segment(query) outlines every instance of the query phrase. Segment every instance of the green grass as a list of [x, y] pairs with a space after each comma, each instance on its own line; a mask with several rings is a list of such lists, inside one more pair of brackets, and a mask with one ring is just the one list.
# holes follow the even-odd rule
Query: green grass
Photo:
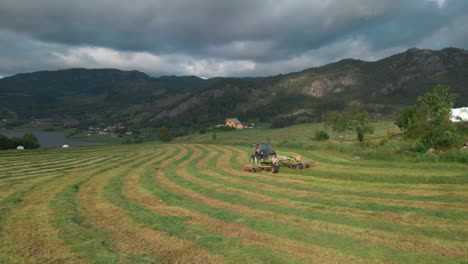
[[[256, 142], [270, 141], [274, 144], [307, 144], [316, 143], [312, 139], [316, 130], [329, 130], [324, 128], [322, 123], [312, 123], [308, 124], [302, 124], [289, 127], [276, 129], [264, 128], [245, 129], [226, 132], [218, 132], [216, 141], [213, 140], [211, 133], [193, 135], [184, 139], [184, 142], [191, 143], [207, 143], [230, 144], [249, 145]], [[367, 136], [366, 139], [371, 140], [377, 140], [386, 138], [388, 133], [398, 133], [399, 131], [398, 127], [391, 122], [375, 122], [371, 124], [375, 127], [375, 133]], [[334, 141], [338, 142], [340, 138], [339, 136], [342, 136], [344, 142], [352, 142], [356, 141], [356, 135], [351, 131], [347, 132], [341, 133], [334, 133], [332, 134]]]
[[[401, 133], [400, 129], [392, 122], [373, 122], [374, 134], [366, 135], [365, 142], [358, 142], [355, 134], [351, 131], [340, 133], [333, 132], [329, 129], [325, 128], [322, 123], [313, 123], [296, 125], [289, 127], [276, 129], [264, 128], [244, 129], [225, 132], [218, 132], [215, 141], [212, 137], [212, 133], [200, 134], [196, 134], [189, 136], [180, 138], [179, 141], [185, 143], [219, 144], [223, 145], [251, 146], [255, 143], [262, 142], [271, 142], [275, 149], [295, 149], [319, 151], [323, 151], [328, 150], [351, 154], [361, 159], [374, 160], [401, 161], [424, 162], [458, 162], [468, 164], [468, 152], [462, 152], [457, 149], [445, 151], [439, 155], [424, 153], [415, 153], [412, 149], [413, 142], [405, 140], [392, 140], [388, 137]], [[331, 136], [330, 140], [324, 142], [314, 141], [314, 133], [319, 130], [326, 130]]]
[[129, 136], [117, 137], [113, 137], [110, 135], [93, 135], [89, 136], [80, 134], [69, 137], [69, 139], [78, 141], [97, 142], [112, 144], [119, 144], [125, 142], [125, 140], [129, 139], [133, 139], [133, 137]]
[[[0, 151], [0, 263], [30, 262], [35, 263], [65, 262], [92, 263], [147, 263], [196, 262], [197, 254], [205, 254], [207, 263], [423, 263], [463, 263], [468, 261], [467, 230], [468, 209], [468, 168], [464, 164], [451, 162], [438, 163], [426, 161], [416, 163], [403, 160], [374, 160], [356, 159], [352, 154], [332, 147], [294, 148], [291, 144], [278, 142], [276, 151], [289, 155], [300, 154], [304, 159], [317, 162], [313, 168], [301, 170], [281, 168], [278, 174], [244, 172], [241, 167], [247, 162], [251, 149], [240, 138], [254, 142], [265, 136], [280, 141], [286, 130], [263, 129], [218, 133], [219, 142], [210, 146], [211, 135], [197, 135], [185, 141], [202, 143], [152, 143], [111, 145], [64, 149], [35, 150], [20, 152]], [[287, 128], [297, 137], [296, 142], [309, 142], [303, 137], [314, 124]], [[172, 240], [151, 244], [153, 238], [144, 236], [150, 231]], [[25, 225], [37, 218], [38, 227]], [[31, 198], [43, 196], [43, 202]]]

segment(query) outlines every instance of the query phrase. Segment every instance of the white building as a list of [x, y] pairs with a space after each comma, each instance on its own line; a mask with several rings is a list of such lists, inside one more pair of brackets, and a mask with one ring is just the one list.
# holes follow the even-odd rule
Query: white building
[[468, 122], [468, 107], [461, 107], [463, 108], [459, 108], [451, 109], [451, 116], [450, 120], [453, 122]]

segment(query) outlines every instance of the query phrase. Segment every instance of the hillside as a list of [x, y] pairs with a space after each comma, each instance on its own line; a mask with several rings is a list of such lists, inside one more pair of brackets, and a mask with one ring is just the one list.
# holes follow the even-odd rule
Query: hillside
[[0, 79], [1, 118], [29, 120], [36, 118], [51, 118], [57, 120], [71, 120], [76, 124], [95, 124], [113, 122], [129, 123], [139, 127], [157, 127], [164, 125], [179, 130], [178, 135], [197, 130], [198, 128], [220, 122], [227, 116], [236, 116], [246, 121], [255, 122], [270, 121], [282, 117], [295, 118], [302, 115], [311, 120], [319, 121], [325, 111], [342, 109], [350, 99], [359, 99], [364, 103], [364, 107], [375, 116], [390, 115], [403, 106], [415, 103], [417, 98], [438, 84], [450, 86], [453, 92], [460, 94], [457, 106], [462, 106], [462, 98], [468, 97], [468, 50], [448, 48], [439, 51], [412, 49], [375, 62], [347, 59], [334, 63], [297, 72], [264, 78], [214, 78], [206, 80], [193, 76], [167, 76], [153, 78], [139, 71], [123, 71], [112, 69], [75, 69], [29, 73]]
[[146, 108], [158, 109], [173, 102], [177, 99], [185, 96], [204, 85], [207, 81], [195, 76], [164, 76], [157, 78], [153, 78], [141, 72], [135, 71], [124, 71], [113, 69], [69, 69], [57, 71], [44, 71], [31, 73], [19, 74], [6, 78], [0, 79], [0, 98], [3, 114], [9, 113], [21, 119], [40, 118], [47, 118], [60, 119], [75, 118], [81, 120], [94, 119], [98, 122], [105, 118], [127, 119], [133, 115], [144, 112]]
[[[292, 115], [305, 114], [315, 120], [320, 120], [324, 111], [342, 109], [349, 100], [358, 99], [364, 102], [366, 108], [371, 112], [383, 114], [391, 114], [403, 106], [415, 103], [417, 98], [438, 84], [450, 86], [453, 92], [460, 94], [458, 105], [462, 105], [462, 99], [468, 97], [468, 51], [454, 48], [448, 48], [440, 51], [414, 49], [374, 62], [367, 62], [358, 60], [348, 59], [322, 66], [284, 75], [272, 76], [259, 83], [226, 79], [196, 93], [173, 105], [167, 110], [156, 117], [167, 122], [177, 123], [176, 119], [183, 120], [189, 119], [195, 120], [199, 123], [207, 123], [219, 121], [221, 112], [225, 116], [237, 116], [245, 120], [256, 121], [270, 121], [276, 117]], [[164, 120], [165, 116], [171, 119]]]

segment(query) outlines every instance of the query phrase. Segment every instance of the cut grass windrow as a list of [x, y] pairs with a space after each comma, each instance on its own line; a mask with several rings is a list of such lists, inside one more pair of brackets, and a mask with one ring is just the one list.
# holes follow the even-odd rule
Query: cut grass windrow
[[[166, 162], [179, 153], [179, 150], [172, 149], [156, 159], [151, 161], [151, 163], [134, 170], [128, 174], [122, 174], [114, 176], [104, 188], [103, 196], [113, 203], [111, 205], [103, 206], [104, 209], [112, 210], [112, 215], [99, 222], [104, 225], [106, 229], [111, 229], [121, 242], [119, 247], [130, 253], [148, 254], [161, 257], [163, 262], [172, 263], [224, 263], [223, 259], [219, 255], [211, 254], [195, 245], [191, 241], [172, 236], [166, 232], [160, 230], [160, 218], [151, 218], [145, 210], [142, 210], [141, 206], [124, 196], [124, 180], [129, 180], [136, 177], [136, 181], [142, 172], [147, 170], [152, 171], [151, 168], [164, 161]], [[115, 214], [120, 215], [119, 227], [109, 221], [115, 218]], [[137, 199], [143, 198], [138, 195]], [[101, 203], [106, 203], [106, 201], [101, 201]], [[130, 187], [134, 188], [135, 184]], [[95, 217], [99, 217], [98, 213]]]
[[33, 167], [28, 167], [28, 169], [22, 170], [17, 170], [13, 169], [13, 172], [8, 173], [0, 179], [0, 183], [7, 182], [12, 179], [14, 180], [27, 178], [33, 176], [38, 176], [52, 172], [56, 171], [69, 170], [75, 168], [80, 168], [85, 165], [89, 162], [91, 162], [96, 158], [92, 157], [92, 158], [87, 157], [82, 159], [74, 159], [64, 160], [59, 164], [49, 166], [46, 164], [42, 164], [41, 168]]
[[0, 152], [0, 263], [411, 263], [463, 263], [468, 261], [467, 239], [468, 199], [467, 191], [468, 169], [464, 164], [392, 161], [375, 161], [355, 158], [349, 155], [326, 149], [311, 150], [277, 149], [281, 155], [302, 155], [304, 160], [317, 160], [316, 166], [305, 170], [281, 169], [279, 173], [247, 173], [240, 168], [248, 162], [251, 150], [241, 144], [229, 146], [218, 144], [209, 145], [145, 143], [132, 145], [115, 145], [62, 149], [47, 149]]
[[[157, 214], [150, 210], [136, 203], [126, 199], [122, 192], [122, 187], [123, 183], [122, 179], [114, 178], [111, 182], [109, 186], [113, 186], [113, 191], [107, 193], [114, 195], [109, 198], [113, 203], [125, 209], [129, 215], [137, 221], [149, 226], [157, 230], [165, 232], [170, 235], [183, 240], [188, 240], [193, 242], [198, 247], [204, 248], [211, 252], [215, 252], [225, 257], [227, 261], [237, 263], [249, 260], [254, 262], [256, 261], [272, 263], [295, 263], [295, 261], [282, 258], [279, 254], [260, 247], [243, 246], [238, 238], [219, 236], [202, 227], [188, 224], [184, 218], [165, 214]], [[144, 175], [152, 175], [152, 170], [146, 170]], [[165, 162], [169, 162], [172, 158], [168, 158]], [[173, 158], [178, 158], [175, 155], [180, 153], [175, 153]], [[115, 196], [120, 193], [121, 196]]]
[[5, 184], [0, 185], [0, 191], [2, 191], [2, 194], [0, 194], [0, 199], [5, 196], [6, 196], [7, 190], [9, 191], [13, 190], [22, 185], [26, 184], [26, 185], [43, 179], [49, 177], [60, 174], [68, 173], [72, 173], [76, 171], [83, 171], [84, 169], [88, 169], [93, 167], [96, 165], [100, 166], [99, 164], [110, 160], [115, 157], [109, 156], [111, 157], [98, 158], [94, 158], [91, 160], [86, 162], [80, 163], [80, 166], [75, 165], [71, 166], [63, 166], [65, 167], [55, 169], [46, 173], [42, 173], [33, 174], [30, 176], [25, 176], [17, 177], [3, 181], [1, 182]]
[[[281, 171], [282, 177], [267, 175], [259, 175], [255, 177], [264, 178], [268, 180], [263, 182], [267, 184], [276, 181], [284, 182], [287, 183], [281, 187], [285, 187], [298, 190], [326, 193], [334, 195], [351, 195], [363, 197], [390, 199], [401, 200], [422, 201], [431, 202], [429, 201], [445, 202], [449, 203], [452, 202], [456, 203], [461, 202], [465, 203], [468, 202], [468, 197], [464, 196], [444, 195], [431, 196], [429, 195], [411, 195], [399, 192], [397, 193], [388, 193], [382, 192], [382, 185], [378, 185], [379, 191], [368, 190], [364, 191], [358, 190], [362, 188], [362, 184], [351, 185], [348, 187], [342, 187], [335, 185], [328, 187], [319, 186], [317, 181], [314, 181], [315, 175], [315, 168], [311, 168], [309, 173], [312, 177], [308, 178], [307, 176], [297, 175], [298, 171], [290, 170], [285, 170]], [[239, 160], [240, 154], [238, 148], [225, 147], [234, 152], [230, 160], [232, 166], [232, 170], [239, 171], [243, 164]], [[283, 178], [288, 179], [293, 176], [295, 181], [284, 180]], [[409, 186], [405, 185], [403, 186], [406, 188]], [[390, 186], [384, 185], [385, 187]]]
[[41, 175], [60, 170], [60, 171], [66, 169], [79, 167], [75, 165], [87, 164], [89, 162], [94, 160], [94, 157], [86, 157], [88, 158], [76, 159], [75, 158], [69, 159], [65, 159], [61, 161], [61, 164], [57, 165], [48, 166], [47, 163], [43, 164], [44, 169], [32, 168], [30, 167], [26, 170], [16, 170], [15, 166], [11, 170], [11, 172], [0, 173], [0, 183], [8, 182], [9, 180], [21, 179], [28, 177]]
[[[339, 196], [332, 196], [334, 200], [322, 198], [325, 193], [321, 192], [316, 192], [316, 195], [312, 192], [305, 196], [290, 195], [286, 192], [264, 191], [246, 184], [236, 184], [228, 183], [220, 179], [215, 179], [219, 183], [244, 190], [251, 190], [271, 197], [289, 200], [306, 205], [310, 203], [314, 206], [325, 208], [331, 207], [336, 208], [345, 208], [356, 209], [374, 212], [405, 213], [407, 214], [437, 217], [443, 218], [449, 220], [461, 221], [468, 217], [468, 212], [459, 210], [441, 209], [430, 209], [397, 205], [399, 206], [367, 201], [353, 201], [353, 197], [343, 197], [343, 200], [338, 200]], [[241, 178], [248, 182], [256, 177], [244, 176], [239, 173], [233, 174], [224, 169], [213, 161], [210, 162], [210, 167], [214, 171], [232, 178]], [[262, 182], [259, 180], [256, 182], [260, 182], [267, 185], [267, 181]], [[224, 152], [219, 152], [219, 156], [223, 156]], [[270, 184], [271, 186], [275, 186], [274, 184]]]
[[51, 226], [50, 215], [47, 202], [60, 190], [60, 187], [70, 181], [74, 181], [75, 177], [79, 177], [80, 173], [71, 174], [67, 173], [50, 179], [46, 179], [23, 190], [18, 191], [11, 196], [16, 197], [18, 202], [6, 207], [8, 211], [8, 217], [1, 225], [3, 229], [2, 232], [1, 254], [6, 262], [17, 263], [39, 263], [52, 262], [83, 263], [83, 258], [76, 254], [70, 253], [67, 248], [58, 237], [58, 231]]
[[[464, 184], [468, 183], [468, 177], [466, 177], [466, 170], [461, 169], [460, 174], [452, 176], [426, 176], [420, 175], [418, 176], [402, 174], [384, 175], [380, 174], [360, 173], [355, 173], [354, 170], [349, 170], [341, 172], [323, 171], [316, 170], [314, 171], [302, 170], [298, 173], [301, 175], [312, 175], [315, 177], [324, 177], [334, 179], [375, 183], [387, 183], [410, 184]], [[317, 161], [317, 156], [311, 155], [309, 151], [302, 155], [305, 157], [313, 157]], [[457, 167], [462, 167], [458, 165]]]
[[[247, 224], [254, 229], [259, 228], [258, 231], [269, 232], [276, 235], [326, 247], [335, 248], [339, 245], [347, 242], [354, 246], [348, 248], [345, 252], [352, 255], [361, 254], [361, 257], [369, 256], [375, 253], [380, 256], [386, 256], [391, 261], [397, 261], [393, 258], [397, 258], [405, 257], [408, 261], [413, 262], [426, 256], [428, 261], [433, 261], [437, 259], [454, 263], [458, 262], [458, 260], [437, 255], [430, 255], [420, 253], [399, 251], [383, 247], [370, 247], [359, 241], [353, 240], [343, 236], [329, 234], [311, 231], [305, 232], [303, 230], [291, 228], [290, 226], [268, 221], [250, 219], [243, 215], [239, 215], [221, 208], [211, 208], [208, 206], [197, 209], [199, 210], [204, 209], [204, 213], [213, 214], [213, 211], [217, 211], [216, 217], [228, 217], [222, 220], [229, 220], [241, 218], [244, 220], [243, 224]], [[291, 215], [311, 217], [315, 217], [316, 212], [305, 212], [297, 213], [294, 209], [288, 208], [274, 207], [250, 200], [238, 195], [222, 193], [215, 191], [193, 183], [176, 174], [169, 178], [171, 181], [184, 188], [189, 189], [206, 197], [206, 199], [213, 198], [230, 203], [239, 204], [253, 208]], [[365, 221], [360, 221], [350, 218], [356, 223], [360, 223], [363, 227], [369, 224], [380, 227], [380, 223], [365, 223]], [[188, 166], [192, 174], [198, 174], [197, 169], [193, 166], [196, 161], [192, 161]], [[277, 226], [272, 230], [265, 227]], [[394, 227], [402, 228], [401, 226], [393, 225]], [[304, 236], [307, 232], [311, 236]], [[332, 217], [343, 217], [334, 215]], [[314, 239], [319, 236], [321, 239]], [[224, 214], [220, 215], [221, 210]], [[196, 199], [194, 196], [190, 198]]]
[[[211, 237], [218, 237], [219, 242], [224, 241], [223, 245], [227, 247], [228, 252], [223, 252], [228, 260], [235, 260], [236, 263], [241, 262], [249, 262], [286, 263], [295, 262], [293, 257], [305, 260], [310, 263], [311, 259], [320, 263], [326, 260], [330, 263], [362, 263], [363, 261], [357, 258], [343, 257], [335, 252], [331, 252], [327, 250], [319, 250], [315, 247], [288, 240], [281, 239], [270, 235], [260, 233], [238, 224], [222, 221], [218, 219], [208, 217], [193, 211], [188, 205], [200, 203], [188, 200], [184, 197], [170, 191], [166, 188], [162, 188], [161, 184], [166, 184], [163, 176], [167, 169], [175, 170], [178, 163], [184, 171], [184, 163], [191, 161], [191, 155], [188, 153], [183, 157], [176, 161], [172, 161], [170, 165], [163, 165], [159, 166], [160, 170], [155, 173], [163, 178], [157, 177], [157, 182], [154, 181], [152, 172], [148, 172], [141, 176], [142, 185], [149, 190], [155, 196], [161, 200], [155, 204], [145, 204], [155, 212], [165, 215], [174, 216], [187, 220], [189, 224], [205, 227], [201, 230], [212, 230], [217, 232], [221, 237], [215, 235]], [[293, 256], [286, 258], [274, 253], [277, 251]], [[217, 246], [213, 241], [209, 244], [204, 246], [212, 249]], [[177, 205], [165, 205], [160, 203], [162, 202], [177, 203]], [[239, 250], [240, 245], [246, 245], [241, 248]], [[246, 255], [244, 252], [251, 252]], [[239, 243], [237, 247], [235, 243]]]
[[[116, 177], [120, 177], [143, 170], [154, 161], [156, 157], [164, 159], [166, 155], [160, 155], [160, 153], [167, 150], [161, 149], [154, 153], [148, 153], [144, 158], [129, 166], [119, 168], [111, 173], [105, 173], [91, 179], [80, 187], [80, 191], [77, 196], [78, 202], [83, 205], [79, 210], [81, 216], [87, 219], [93, 226], [96, 229], [109, 231], [109, 238], [115, 243], [115, 254], [118, 258], [118, 262], [131, 263], [159, 263], [163, 259], [152, 249], [158, 238], [152, 230], [144, 227], [130, 219], [123, 210], [115, 206], [104, 198], [104, 187], [108, 184], [110, 179]], [[155, 237], [149, 241], [145, 238], [151, 238]]]
[[[39, 171], [46, 171], [50, 169], [61, 168], [64, 164], [69, 165], [87, 161], [92, 160], [92, 157], [88, 157], [82, 156], [78, 157], [69, 155], [64, 156], [66, 157], [50, 157], [50, 159], [46, 159], [42, 161], [35, 160], [27, 161], [22, 162], [17, 165], [11, 163], [5, 171], [0, 172], [1, 175], [6, 172], [13, 173], [11, 176], [15, 177], [16, 176], [29, 175], [27, 174]], [[0, 179], [8, 178], [9, 177], [3, 176]]]
[[109, 232], [105, 230], [93, 228], [92, 223], [86, 218], [79, 214], [79, 210], [80, 206], [77, 202], [77, 195], [82, 185], [89, 181], [92, 177], [97, 177], [105, 173], [112, 173], [121, 167], [127, 166], [132, 163], [136, 163], [147, 153], [135, 153], [132, 157], [109, 165], [108, 164], [96, 172], [84, 175], [78, 179], [75, 183], [68, 185], [56, 195], [54, 199], [50, 201], [50, 207], [53, 212], [54, 218], [53, 222], [56, 228], [60, 230], [60, 238], [69, 246], [72, 251], [84, 254], [91, 261], [97, 263], [117, 263], [119, 258], [115, 248], [115, 244], [109, 236]]
[[18, 191], [18, 189], [24, 188], [39, 181], [41, 181], [61, 175], [67, 175], [74, 172], [82, 172], [96, 168], [100, 167], [102, 166], [101, 162], [110, 162], [117, 157], [107, 157], [102, 159], [96, 157], [91, 163], [83, 164], [84, 166], [80, 168], [74, 168], [68, 169], [65, 167], [62, 169], [50, 174], [38, 176], [31, 176], [31, 180], [25, 181], [20, 180], [12, 182], [8, 184], [0, 186], [0, 188], [2, 191], [0, 194], [0, 199], [7, 197], [12, 193]]
[[[420, 236], [412, 236], [404, 234], [396, 234], [385, 232], [379, 232], [375, 230], [368, 230], [368, 232], [362, 232], [362, 229], [349, 227], [350, 226], [332, 224], [328, 222], [307, 220], [296, 218], [285, 215], [275, 215], [275, 220], [294, 226], [307, 229], [321, 230], [321, 231], [341, 234], [353, 237], [362, 240], [370, 241], [375, 244], [391, 245], [392, 247], [400, 249], [413, 249], [414, 251], [429, 252], [434, 252], [445, 256], [462, 257], [467, 256], [462, 252], [463, 244], [445, 240], [435, 240]], [[277, 204], [281, 206], [295, 207], [295, 204], [291, 205], [289, 200], [273, 199], [259, 194], [259, 189], [255, 188], [255, 183], [248, 186], [242, 186], [246, 189], [233, 189], [237, 185], [233, 183], [237, 177], [227, 172], [226, 176], [220, 173], [218, 168], [227, 168], [226, 164], [216, 162], [219, 157], [225, 157], [222, 153], [214, 154], [211, 150], [209, 159], [206, 166], [201, 167], [197, 165], [198, 169], [203, 169], [205, 175], [215, 176], [202, 179], [194, 177], [186, 176], [189, 180], [218, 191], [230, 193], [235, 193], [267, 203]], [[247, 210], [243, 210], [242, 213], [259, 217], [268, 217], [268, 215], [262, 215], [260, 212], [252, 210], [251, 214]], [[218, 171], [218, 173], [214, 173], [204, 167], [210, 168], [214, 171]], [[366, 219], [373, 219], [369, 214]], [[218, 177], [224, 180], [218, 182]]]
[[[452, 240], [458, 240], [463, 241], [466, 237], [465, 232], [458, 230], [440, 230], [432, 228], [422, 227], [413, 227], [383, 222], [359, 220], [351, 217], [315, 211], [307, 211], [284, 207], [268, 205], [258, 201], [252, 200], [236, 194], [224, 194], [198, 185], [194, 183], [185, 181], [183, 178], [177, 177], [172, 177], [171, 179], [179, 179], [181, 185], [193, 188], [197, 191], [205, 193], [215, 198], [232, 203], [251, 207], [257, 209], [265, 210], [283, 214], [317, 220], [327, 221], [338, 224], [344, 224], [357, 227], [363, 227], [371, 229], [393, 232], [399, 232], [407, 234], [422, 235], [438, 238]], [[196, 171], [195, 167], [192, 172]]]

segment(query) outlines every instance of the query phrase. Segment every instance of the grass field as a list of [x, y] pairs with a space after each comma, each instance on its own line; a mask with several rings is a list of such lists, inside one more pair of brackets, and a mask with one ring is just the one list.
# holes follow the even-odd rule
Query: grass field
[[[274, 144], [280, 144], [285, 142], [299, 144], [305, 144], [313, 142], [314, 133], [318, 130], [325, 130], [328, 132], [330, 131], [324, 127], [322, 123], [309, 123], [278, 129], [263, 129], [259, 128], [255, 129], [249, 129], [237, 130], [229, 132], [220, 132], [216, 134], [216, 142], [227, 144], [249, 144], [254, 142], [270, 140]], [[366, 135], [366, 140], [374, 141], [386, 138], [389, 133], [393, 133], [396, 134], [400, 132], [397, 126], [390, 122], [375, 122], [371, 124], [374, 128], [375, 134]], [[183, 138], [186, 143], [214, 143], [211, 132], [204, 134], [198, 134]], [[333, 140], [336, 141], [351, 142], [356, 141], [356, 134], [351, 131], [340, 133], [332, 133]]]
[[[418, 163], [356, 160], [352, 156], [330, 151], [301, 151], [302, 158], [318, 162], [314, 168], [299, 171], [282, 168], [278, 174], [242, 172], [241, 167], [247, 159], [250, 150], [247, 146], [233, 145], [185, 143], [169, 144], [147, 143], [141, 144], [24, 151], [0, 151], [0, 263], [468, 263], [468, 166], [458, 163]], [[198, 135], [189, 140], [202, 139], [211, 135]], [[291, 151], [278, 149], [282, 153], [294, 155]]]

